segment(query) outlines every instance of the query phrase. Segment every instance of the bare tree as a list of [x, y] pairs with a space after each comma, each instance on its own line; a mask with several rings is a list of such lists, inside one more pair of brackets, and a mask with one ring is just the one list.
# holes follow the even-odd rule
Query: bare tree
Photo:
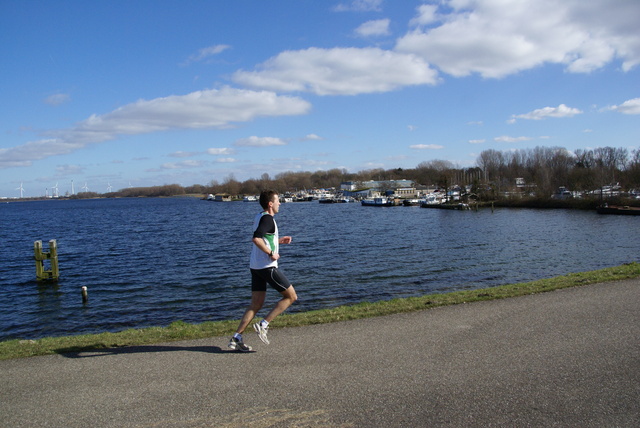
[[501, 180], [500, 173], [504, 165], [504, 156], [502, 152], [493, 149], [489, 149], [480, 153], [477, 159], [478, 166], [483, 170], [485, 175], [484, 179], [486, 182], [499, 181]]
[[628, 150], [623, 148], [604, 147], [602, 148], [597, 148], [593, 151], [596, 164], [601, 170], [601, 176], [602, 184], [614, 184], [618, 181], [616, 177], [617, 172], [625, 169], [628, 157]]

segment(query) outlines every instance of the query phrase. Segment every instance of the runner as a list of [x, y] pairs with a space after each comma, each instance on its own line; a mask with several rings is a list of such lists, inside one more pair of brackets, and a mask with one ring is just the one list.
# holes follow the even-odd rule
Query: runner
[[251, 321], [262, 307], [266, 297], [267, 283], [283, 296], [265, 318], [252, 326], [264, 344], [269, 344], [268, 333], [269, 323], [298, 299], [294, 288], [284, 274], [278, 269], [279, 251], [279, 244], [290, 244], [292, 239], [289, 235], [279, 238], [278, 229], [274, 217], [279, 211], [280, 204], [278, 195], [275, 191], [269, 190], [261, 193], [259, 201], [264, 211], [255, 216], [253, 228], [254, 232], [250, 263], [252, 283], [252, 292], [251, 303], [244, 313], [237, 330], [227, 346], [231, 349], [246, 352], [251, 351], [251, 347], [243, 343], [242, 334]]

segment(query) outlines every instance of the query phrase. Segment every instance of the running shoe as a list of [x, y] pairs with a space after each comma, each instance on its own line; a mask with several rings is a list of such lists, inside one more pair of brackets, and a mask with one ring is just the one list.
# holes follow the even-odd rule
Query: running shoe
[[253, 349], [251, 347], [243, 343], [244, 342], [233, 337], [232, 337], [228, 345], [228, 348], [232, 350], [236, 350], [242, 352], [249, 352]]
[[260, 323], [255, 323], [253, 326], [255, 331], [257, 332], [258, 336], [262, 342], [268, 345], [270, 344], [269, 340], [267, 336], [268, 332], [268, 325], [267, 327], [263, 327]]

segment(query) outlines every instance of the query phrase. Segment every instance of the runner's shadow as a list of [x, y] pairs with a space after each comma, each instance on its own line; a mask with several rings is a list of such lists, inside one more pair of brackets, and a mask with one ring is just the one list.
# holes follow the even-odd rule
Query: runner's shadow
[[139, 346], [130, 346], [114, 348], [100, 349], [92, 349], [64, 348], [56, 349], [55, 352], [66, 358], [88, 358], [128, 354], [149, 353], [172, 352], [180, 351], [191, 352], [200, 352], [214, 354], [220, 354], [235, 353], [238, 351], [224, 350], [217, 346], [182, 346], [160, 345], [141, 345]]

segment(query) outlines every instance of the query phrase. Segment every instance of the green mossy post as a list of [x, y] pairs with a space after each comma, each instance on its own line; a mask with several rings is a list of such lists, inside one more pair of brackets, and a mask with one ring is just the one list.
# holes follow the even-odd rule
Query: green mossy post
[[[48, 280], [57, 281], [59, 277], [59, 271], [56, 240], [49, 240], [49, 251], [45, 253], [42, 249], [42, 241], [34, 241], [34, 248], [36, 267], [36, 279], [39, 281], [43, 281]], [[50, 270], [45, 270], [44, 260], [50, 260]]]

